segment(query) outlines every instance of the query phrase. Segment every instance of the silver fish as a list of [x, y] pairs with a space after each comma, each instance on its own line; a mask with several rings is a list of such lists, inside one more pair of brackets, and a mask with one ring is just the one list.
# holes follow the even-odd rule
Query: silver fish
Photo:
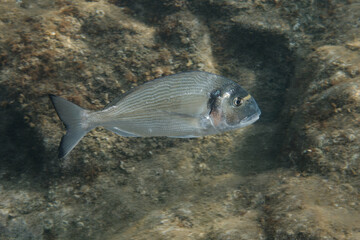
[[224, 77], [206, 72], [195, 71], [176, 74], [153, 80], [135, 88], [117, 98], [102, 110], [98, 111], [86, 110], [60, 97], [53, 95], [49, 95], [59, 117], [65, 125], [67, 132], [62, 138], [59, 149], [59, 158], [66, 157], [69, 153], [88, 132], [96, 127], [101, 126], [119, 135], [126, 137], [138, 137], [165, 136], [179, 138], [191, 138], [220, 133], [247, 126], [258, 120], [261, 112], [253, 97], [238, 84]]

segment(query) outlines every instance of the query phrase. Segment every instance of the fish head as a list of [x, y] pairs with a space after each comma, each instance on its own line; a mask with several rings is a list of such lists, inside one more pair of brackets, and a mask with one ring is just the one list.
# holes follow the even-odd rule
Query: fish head
[[222, 132], [230, 130], [247, 126], [253, 123], [259, 119], [261, 112], [255, 100], [249, 93], [236, 83], [234, 83], [223, 87], [222, 89], [215, 90], [210, 98], [210, 112], [209, 116], [212, 122], [212, 124], [218, 131]]

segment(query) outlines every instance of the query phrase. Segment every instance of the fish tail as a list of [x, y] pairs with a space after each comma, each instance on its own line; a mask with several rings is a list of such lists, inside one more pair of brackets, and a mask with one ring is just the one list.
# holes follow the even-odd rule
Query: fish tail
[[59, 117], [64, 124], [66, 128], [66, 134], [62, 137], [61, 142], [59, 148], [59, 153], [58, 157], [63, 158], [67, 156], [70, 152], [78, 143], [92, 128], [88, 122], [87, 117], [89, 111], [82, 108], [73, 103], [55, 95], [49, 94], [50, 99]]

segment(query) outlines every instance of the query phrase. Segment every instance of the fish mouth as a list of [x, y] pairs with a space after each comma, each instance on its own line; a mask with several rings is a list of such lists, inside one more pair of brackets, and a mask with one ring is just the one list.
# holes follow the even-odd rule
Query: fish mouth
[[257, 121], [259, 118], [261, 114], [261, 112], [259, 111], [254, 114], [241, 120], [239, 124], [242, 128], [243, 127], [247, 126]]
[[252, 123], [258, 120], [260, 116], [260, 114], [254, 114], [250, 116], [243, 119], [240, 123], [244, 124], [247, 123], [251, 124]]

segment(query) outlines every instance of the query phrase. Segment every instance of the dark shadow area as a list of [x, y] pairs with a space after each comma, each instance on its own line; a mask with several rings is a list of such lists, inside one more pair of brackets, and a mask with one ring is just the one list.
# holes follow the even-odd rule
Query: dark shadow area
[[[215, 54], [220, 63], [225, 63], [231, 61], [237, 61], [238, 67], [244, 67], [252, 71], [256, 74], [256, 83], [251, 90], [252, 95], [256, 96], [257, 101], [261, 107], [262, 113], [261, 122], [272, 122], [279, 118], [283, 109], [286, 90], [289, 86], [289, 82], [293, 78], [294, 70], [294, 66], [292, 60], [293, 53], [287, 48], [288, 44], [288, 39], [284, 36], [271, 32], [259, 31], [257, 32], [252, 29], [242, 28], [242, 26], [233, 26], [230, 30], [223, 32], [226, 35], [213, 35], [212, 38], [217, 45], [221, 43], [223, 51], [214, 51]], [[233, 70], [236, 74], [237, 69]], [[230, 72], [226, 74], [232, 74]]]
[[[219, 24], [219, 28], [213, 27], [214, 31], [212, 39], [216, 46], [220, 46], [221, 51], [213, 51], [220, 66], [233, 65], [233, 69], [223, 69], [223, 75], [232, 77], [240, 80], [255, 98], [262, 112], [260, 120], [254, 124], [251, 128], [242, 130], [246, 133], [238, 138], [239, 147], [232, 157], [235, 164], [242, 175], [252, 174], [280, 167], [289, 167], [290, 163], [279, 161], [286, 131], [290, 121], [290, 116], [287, 109], [284, 109], [285, 105], [285, 99], [290, 82], [293, 78], [294, 73], [293, 52], [288, 49], [288, 41], [287, 37], [274, 32], [261, 30], [257, 31], [239, 25], [235, 25], [229, 28], [223, 30]], [[245, 74], [240, 71], [245, 69], [254, 74], [255, 79], [251, 84], [251, 79], [247, 80]]]
[[20, 107], [13, 103], [9, 99], [7, 92], [5, 90], [4, 86], [2, 86], [0, 92], [0, 146], [1, 144], [0, 153], [0, 165], [2, 175], [1, 178], [5, 180], [9, 180], [18, 177], [23, 174], [34, 177], [39, 177], [44, 168], [45, 160], [45, 150], [42, 142], [42, 138], [38, 131], [37, 131], [28, 124], [26, 116], [22, 112], [18, 110]]

